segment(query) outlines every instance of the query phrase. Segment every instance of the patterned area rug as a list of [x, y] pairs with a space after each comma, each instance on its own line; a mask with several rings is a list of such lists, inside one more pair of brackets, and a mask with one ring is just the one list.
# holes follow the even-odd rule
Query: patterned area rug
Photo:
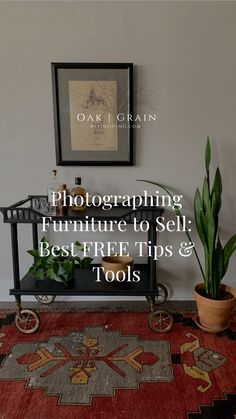
[[197, 328], [192, 318], [194, 313], [175, 313], [173, 330], [160, 336], [149, 329], [147, 323], [148, 313], [112, 312], [107, 313], [85, 312], [40, 312], [41, 324], [40, 330], [32, 335], [24, 335], [15, 328], [13, 312], [0, 312], [0, 419], [7, 419], [60, 419], [64, 418], [99, 419], [236, 419], [236, 323], [232, 322], [228, 330], [216, 335], [205, 333]]

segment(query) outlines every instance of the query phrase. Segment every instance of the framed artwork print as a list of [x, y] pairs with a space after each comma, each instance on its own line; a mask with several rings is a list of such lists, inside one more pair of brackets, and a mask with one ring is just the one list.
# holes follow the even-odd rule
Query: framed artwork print
[[131, 63], [106, 64], [98, 63], [51, 63], [52, 72], [55, 134], [57, 165], [133, 165], [133, 146], [132, 125], [133, 103], [132, 99], [133, 89], [133, 67]]

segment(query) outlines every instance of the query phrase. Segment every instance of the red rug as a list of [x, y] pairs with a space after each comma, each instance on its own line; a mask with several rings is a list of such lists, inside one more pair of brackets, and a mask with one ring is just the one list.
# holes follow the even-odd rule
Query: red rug
[[236, 323], [233, 322], [228, 330], [216, 335], [205, 333], [197, 328], [192, 319], [193, 313], [175, 313], [173, 330], [160, 336], [149, 329], [147, 323], [148, 313], [112, 312], [99, 313], [93, 312], [75, 312], [40, 312], [41, 326], [39, 331], [32, 335], [24, 335], [15, 328], [13, 313], [0, 313], [0, 419], [60, 419], [64, 418], [99, 419], [236, 419]]

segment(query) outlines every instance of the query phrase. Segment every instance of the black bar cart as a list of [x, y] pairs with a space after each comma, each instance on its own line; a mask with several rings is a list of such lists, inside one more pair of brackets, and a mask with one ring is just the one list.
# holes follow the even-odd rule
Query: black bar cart
[[[134, 269], [140, 270], [140, 282], [124, 282], [117, 284], [107, 282], [101, 273], [101, 282], [96, 282], [96, 273], [91, 269], [76, 269], [74, 277], [67, 287], [50, 279], [36, 280], [28, 273], [21, 278], [19, 266], [18, 231], [18, 224], [32, 224], [33, 249], [38, 249], [38, 225], [43, 223], [43, 217], [49, 216], [46, 210], [47, 196], [31, 196], [8, 207], [1, 207], [0, 210], [3, 214], [4, 223], [9, 223], [11, 228], [11, 235], [13, 270], [14, 287], [10, 289], [10, 295], [14, 295], [16, 300], [16, 308], [15, 325], [22, 333], [33, 333], [39, 328], [40, 322], [38, 314], [34, 310], [21, 308], [21, 297], [25, 295], [34, 295], [41, 303], [50, 303], [58, 296], [140, 296], [145, 296], [150, 305], [151, 312], [148, 319], [149, 326], [154, 332], [162, 333], [170, 330], [173, 324], [173, 316], [166, 310], [159, 309], [159, 305], [167, 299], [168, 293], [166, 288], [156, 280], [156, 262], [152, 256], [147, 257], [147, 263], [134, 265]], [[98, 207], [92, 206], [81, 212], [69, 210], [67, 215], [50, 215], [51, 221], [62, 222], [69, 220], [75, 221], [104, 220], [125, 220], [127, 224], [132, 224], [135, 217], [137, 224], [147, 219], [150, 227], [147, 233], [147, 239], [151, 248], [157, 245], [156, 218], [162, 215], [164, 210], [159, 207], [145, 205], [134, 209], [120, 205], [105, 211]]]

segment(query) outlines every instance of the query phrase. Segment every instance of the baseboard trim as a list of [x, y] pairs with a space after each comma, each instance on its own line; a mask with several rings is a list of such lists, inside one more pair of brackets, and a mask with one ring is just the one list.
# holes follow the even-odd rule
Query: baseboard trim
[[[64, 301], [58, 302], [56, 301], [49, 305], [46, 305], [35, 302], [27, 301], [29, 302], [22, 302], [22, 307], [30, 307], [35, 309], [40, 308], [40, 309], [47, 308], [47, 310], [54, 309], [74, 309], [90, 311], [92, 310], [105, 311], [123, 311], [121, 310], [130, 311], [149, 311], [149, 306], [148, 302], [142, 301], [95, 301], [91, 302], [85, 301], [70, 301], [66, 302]], [[183, 310], [196, 311], [196, 306], [195, 301], [184, 300], [186, 301], [167, 301], [160, 306], [161, 308], [171, 310]], [[0, 302], [0, 310], [10, 310], [15, 308], [15, 302]]]

